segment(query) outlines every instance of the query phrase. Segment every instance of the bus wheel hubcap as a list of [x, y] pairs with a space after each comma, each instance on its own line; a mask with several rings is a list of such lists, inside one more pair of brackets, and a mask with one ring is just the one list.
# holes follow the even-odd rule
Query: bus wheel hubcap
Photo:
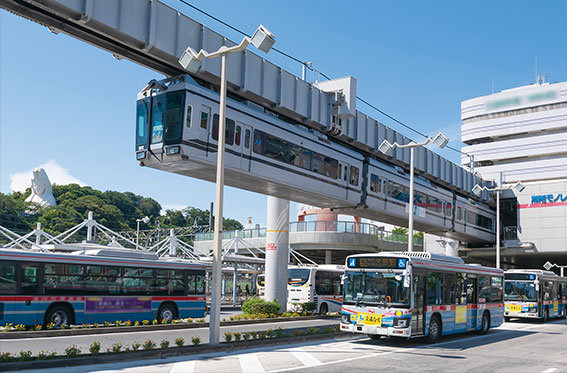
[[164, 309], [166, 310], [162, 311], [162, 319], [164, 319], [168, 322], [169, 322], [173, 319], [173, 315], [171, 310], [168, 309]]
[[67, 318], [65, 313], [60, 311], [58, 311], [53, 315], [52, 319], [52, 323], [56, 326], [59, 326], [66, 323], [67, 322]]

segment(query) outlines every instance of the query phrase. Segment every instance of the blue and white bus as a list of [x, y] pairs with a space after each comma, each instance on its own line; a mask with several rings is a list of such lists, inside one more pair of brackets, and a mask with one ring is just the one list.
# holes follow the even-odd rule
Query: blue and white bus
[[74, 325], [121, 321], [164, 320], [168, 322], [176, 318], [204, 317], [206, 308], [205, 289], [205, 270], [204, 265], [177, 258], [162, 259], [153, 254], [135, 250], [111, 248], [102, 246], [71, 253], [53, 253], [14, 249], [0, 249], [0, 324], [46, 325], [51, 323], [57, 329], [64, 324]]
[[504, 272], [499, 269], [466, 264], [460, 258], [420, 252], [404, 252], [399, 253], [385, 252], [381, 253], [353, 255], [346, 258], [346, 265], [341, 324], [341, 331], [366, 334], [374, 340], [384, 336], [393, 336], [409, 338], [418, 337], [427, 337], [430, 342], [435, 342], [443, 335], [472, 331], [487, 333], [490, 327], [496, 327], [502, 324], [504, 320], [503, 278]]
[[551, 318], [562, 318], [566, 317], [567, 294], [567, 278], [556, 275], [554, 272], [550, 271], [531, 269], [514, 269], [505, 272], [505, 318], [507, 321], [512, 318], [534, 318], [546, 321]]

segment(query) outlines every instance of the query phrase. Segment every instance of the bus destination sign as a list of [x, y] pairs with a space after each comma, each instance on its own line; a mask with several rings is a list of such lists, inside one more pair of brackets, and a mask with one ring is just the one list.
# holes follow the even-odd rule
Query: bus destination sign
[[376, 257], [354, 257], [348, 259], [348, 268], [361, 268], [384, 269], [405, 269], [407, 264], [407, 258], [398, 258]]

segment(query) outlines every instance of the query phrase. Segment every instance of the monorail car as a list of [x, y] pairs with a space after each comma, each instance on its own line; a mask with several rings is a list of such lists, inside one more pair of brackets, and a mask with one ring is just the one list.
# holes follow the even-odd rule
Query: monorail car
[[[227, 101], [225, 143], [225, 183], [230, 186], [317, 206], [339, 209], [346, 213], [399, 225], [407, 225], [407, 203], [409, 199], [409, 175], [399, 167], [386, 164], [336, 142], [330, 141], [327, 136], [312, 129], [289, 122], [253, 103], [230, 98]], [[150, 82], [138, 95], [136, 134], [136, 158], [142, 165], [214, 182], [216, 174], [219, 94], [201, 85], [187, 75]], [[490, 242], [494, 240], [493, 212], [488, 207], [477, 204], [419, 176], [415, 180], [416, 229], [471, 242]]]

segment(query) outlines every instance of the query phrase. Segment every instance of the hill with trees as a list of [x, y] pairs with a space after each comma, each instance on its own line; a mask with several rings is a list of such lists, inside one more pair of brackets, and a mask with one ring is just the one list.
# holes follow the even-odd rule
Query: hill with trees
[[[37, 222], [41, 223], [44, 230], [52, 234], [58, 234], [82, 222], [87, 216], [88, 211], [93, 211], [95, 219], [101, 224], [115, 231], [136, 230], [136, 220], [148, 216], [151, 221], [147, 224], [140, 222], [140, 229], [153, 229], [159, 225], [163, 228], [183, 227], [197, 225], [208, 225], [209, 219], [209, 211], [189, 206], [181, 210], [167, 210], [161, 215], [162, 207], [156, 200], [129, 192], [105, 191], [100, 191], [87, 186], [83, 187], [76, 184], [67, 185], [53, 185], [53, 192], [57, 205], [43, 208], [24, 201], [31, 193], [30, 187], [24, 193], [16, 192], [9, 194], [0, 194], [0, 225], [19, 233], [28, 232], [34, 228]], [[223, 218], [223, 230], [243, 229], [243, 225], [235, 219]]]

